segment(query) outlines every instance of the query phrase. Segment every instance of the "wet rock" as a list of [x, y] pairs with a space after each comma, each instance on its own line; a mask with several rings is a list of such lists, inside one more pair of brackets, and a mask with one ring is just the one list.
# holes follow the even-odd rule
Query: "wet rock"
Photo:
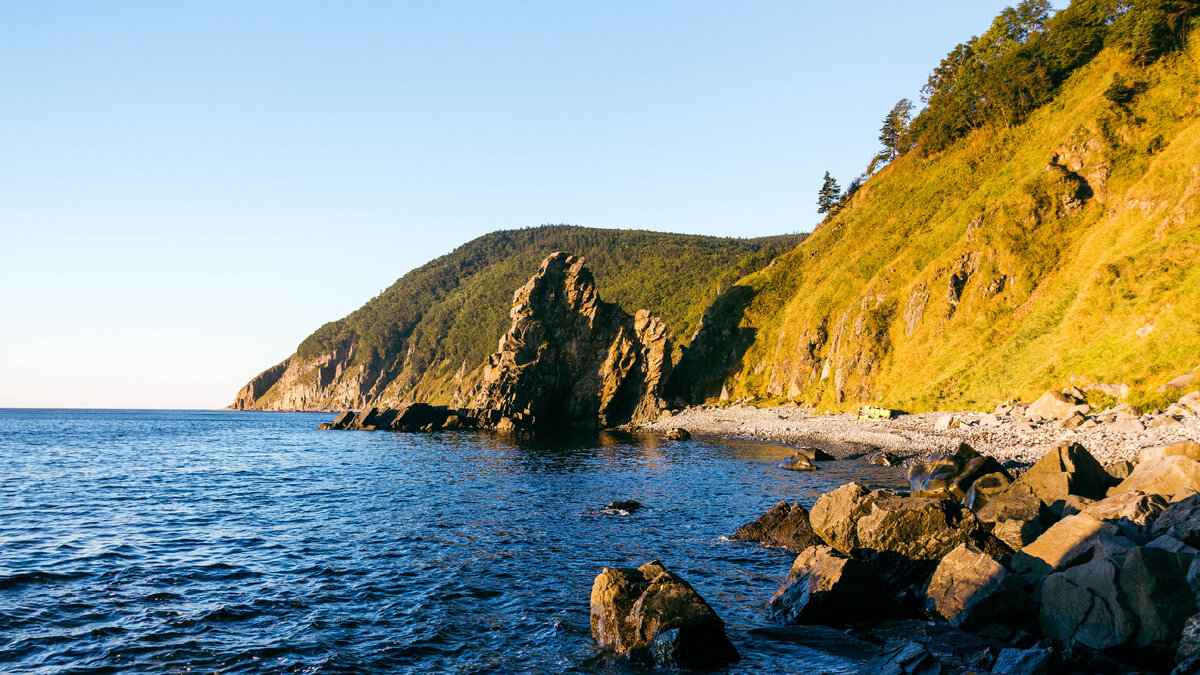
[[813, 546], [820, 545], [824, 543], [814, 531], [810, 523], [809, 513], [799, 504], [790, 504], [781, 501], [755, 521], [739, 527], [732, 538], [739, 541], [759, 542], [765, 545], [782, 547], [797, 554]]
[[591, 593], [591, 627], [593, 636], [602, 647], [614, 650], [618, 654], [644, 654], [661, 666], [677, 666], [683, 668], [713, 668], [736, 662], [740, 657], [725, 633], [724, 624], [712, 609], [686, 581], [667, 570], [656, 561], [637, 568], [605, 568], [596, 578]]
[[1173, 455], [1151, 462], [1141, 461], [1134, 469], [1130, 476], [1115, 487], [1114, 492], [1140, 491], [1146, 493], [1170, 496], [1189, 490], [1200, 490], [1200, 463], [1183, 455]]
[[860, 675], [940, 675], [943, 671], [942, 664], [924, 645], [917, 643], [891, 645], [879, 656], [869, 661], [858, 671]]
[[680, 428], [673, 428], [668, 430], [664, 436], [665, 440], [678, 441], [686, 441], [691, 439], [691, 434], [686, 429]]
[[547, 257], [534, 277], [513, 296], [512, 325], [485, 367], [474, 407], [517, 428], [568, 426], [592, 429], [657, 420], [667, 406], [661, 395], [671, 368], [671, 347], [664, 323], [644, 310], [631, 317], [616, 305], [602, 301], [583, 258], [558, 251]]
[[842, 624], [876, 618], [882, 615], [886, 605], [882, 581], [876, 571], [864, 562], [850, 558], [827, 546], [821, 545], [808, 548], [797, 557], [782, 586], [769, 601], [768, 608], [773, 620], [787, 624]]
[[880, 466], [899, 466], [903, 460], [898, 456], [890, 452], [885, 452], [872, 460], [872, 464]]
[[912, 466], [908, 472], [911, 494], [916, 497], [932, 497], [962, 501], [976, 479], [986, 474], [999, 473], [1011, 479], [1007, 471], [993, 458], [981, 456], [965, 443], [953, 452], [935, 455], [928, 461]]
[[639, 510], [646, 508], [642, 504], [634, 500], [618, 500], [610, 503], [605, 507], [606, 510], [618, 512], [627, 515]]
[[1054, 650], [1049, 648], [1018, 649], [1008, 648], [1001, 651], [990, 672], [994, 675], [1047, 675], [1055, 664], [1056, 656]]
[[812, 471], [818, 468], [803, 454], [797, 453], [780, 461], [777, 465], [780, 468], [796, 471]]
[[1059, 392], [1050, 390], [1046, 392], [1027, 408], [1025, 416], [1036, 419], [1063, 420], [1077, 412], [1087, 412], [1087, 405], [1082, 406], [1082, 411], [1078, 401]]
[[836, 459], [833, 456], [819, 448], [813, 447], [800, 447], [795, 449], [795, 455], [802, 456], [811, 462], [826, 461], [832, 461]]
[[810, 513], [810, 522], [815, 532], [830, 546], [845, 554], [849, 554], [858, 546], [857, 521], [868, 513], [873, 502], [882, 496], [893, 496], [891, 492], [883, 491], [872, 492], [853, 481], [823, 495], [818, 499]]
[[974, 630], [993, 623], [1006, 623], [1017, 619], [1023, 600], [1018, 583], [1001, 564], [971, 544], [961, 544], [940, 560], [926, 590], [929, 608], [954, 626]]
[[993, 497], [1006, 491], [1013, 481], [1008, 472], [996, 472], [982, 475], [974, 481], [962, 500], [963, 505], [976, 512], [985, 506]]

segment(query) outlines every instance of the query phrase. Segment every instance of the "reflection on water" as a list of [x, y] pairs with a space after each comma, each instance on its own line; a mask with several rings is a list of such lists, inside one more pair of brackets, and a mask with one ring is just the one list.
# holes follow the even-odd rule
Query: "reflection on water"
[[[787, 447], [706, 439], [674, 443], [632, 433], [508, 439], [473, 433], [422, 435], [314, 430], [328, 416], [222, 412], [0, 411], [0, 661], [27, 673], [97, 670], [264, 672], [620, 671], [624, 668], [595, 658], [588, 627], [590, 582], [603, 566], [637, 565], [656, 558], [689, 580], [726, 620], [745, 657], [731, 672], [841, 672], [855, 668], [851, 660], [749, 632], [766, 624], [763, 606], [791, 562], [781, 551], [720, 539], [782, 499], [811, 505], [819, 493], [853, 479], [871, 486], [901, 486], [900, 470], [857, 463], [825, 462], [817, 472], [783, 472], [773, 464], [793, 451]], [[648, 508], [624, 517], [595, 510], [616, 499], [636, 499]]]

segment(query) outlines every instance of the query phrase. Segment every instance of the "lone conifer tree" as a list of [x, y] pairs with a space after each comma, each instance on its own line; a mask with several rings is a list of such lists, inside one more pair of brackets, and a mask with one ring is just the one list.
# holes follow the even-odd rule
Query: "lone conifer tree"
[[818, 193], [818, 213], [823, 214], [827, 213], [837, 207], [841, 197], [841, 189], [836, 180], [826, 171], [824, 177], [823, 184]]
[[910, 149], [909, 130], [911, 123], [912, 102], [906, 98], [898, 102], [886, 116], [881, 129], [879, 139], [884, 147], [881, 157], [886, 160], [893, 159]]

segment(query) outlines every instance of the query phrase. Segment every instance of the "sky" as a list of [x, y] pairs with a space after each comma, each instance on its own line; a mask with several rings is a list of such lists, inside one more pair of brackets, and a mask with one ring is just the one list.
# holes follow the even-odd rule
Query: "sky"
[[810, 230], [817, 221], [815, 195], [826, 169], [846, 185], [877, 153], [879, 123], [900, 98], [916, 99], [930, 71], [954, 45], [984, 31], [1007, 1], [711, 2], [700, 1], [280, 2], [0, 2], [0, 334], [0, 407], [224, 408], [252, 376], [286, 357], [313, 330], [354, 310], [408, 271], [488, 231], [555, 223], [748, 237]]

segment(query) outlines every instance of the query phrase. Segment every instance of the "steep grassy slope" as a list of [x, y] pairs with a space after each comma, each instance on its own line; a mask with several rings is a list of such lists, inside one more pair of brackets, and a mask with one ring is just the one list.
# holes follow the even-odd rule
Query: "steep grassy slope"
[[[870, 401], [912, 410], [990, 405], [1012, 397], [1028, 398], [1069, 381], [1124, 383], [1134, 388], [1133, 402], [1153, 403], [1157, 386], [1200, 365], [1200, 50], [1193, 44], [1148, 67], [1136, 66], [1126, 53], [1111, 48], [1074, 74], [1052, 100], [1019, 126], [978, 130], [937, 155], [907, 154], [870, 179], [841, 212], [821, 226], [801, 246], [731, 288], [706, 319], [705, 336], [685, 358], [675, 387], [699, 397], [716, 395], [724, 384], [733, 397], [792, 398], [835, 409]], [[1118, 106], [1102, 95], [1119, 73], [1143, 90], [1126, 106]]]
[[343, 319], [324, 325], [301, 343], [295, 355], [252, 380], [239, 394], [234, 407], [266, 409], [309, 409], [358, 407], [367, 403], [391, 404], [413, 400], [441, 403], [462, 401], [477, 379], [478, 371], [510, 323], [508, 313], [514, 291], [526, 282], [546, 255], [560, 249], [587, 257], [603, 297], [630, 311], [645, 307], [661, 315], [678, 343], [685, 345], [705, 309], [721, 290], [803, 240], [799, 235], [750, 240], [560, 226], [496, 232], [477, 239], [403, 276], [383, 293]]

